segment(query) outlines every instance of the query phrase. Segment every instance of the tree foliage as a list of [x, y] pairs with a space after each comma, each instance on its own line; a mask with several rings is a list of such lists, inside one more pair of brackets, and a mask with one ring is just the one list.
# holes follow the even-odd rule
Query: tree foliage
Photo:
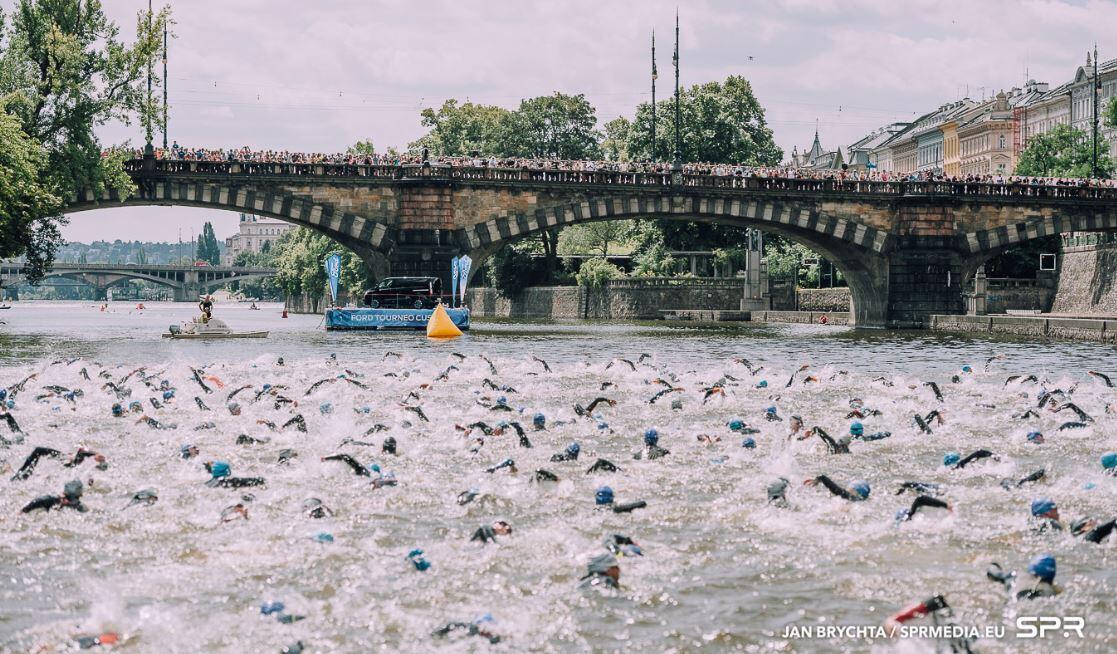
[[[565, 228], [560, 235], [558, 251], [560, 255], [575, 255], [594, 254], [604, 257], [609, 257], [611, 247], [626, 244], [631, 238], [635, 224], [632, 220], [612, 220], [577, 224]], [[613, 253], [618, 253], [614, 247]]]
[[220, 262], [220, 246], [218, 242], [211, 222], [208, 221], [204, 224], [202, 232], [197, 243], [196, 254], [196, 260], [206, 262], [212, 265], [218, 265]]
[[603, 138], [601, 144], [602, 155], [605, 160], [625, 162], [630, 160], [628, 153], [628, 145], [632, 124], [630, 120], [622, 116], [607, 122], [603, 125]]
[[290, 296], [297, 296], [306, 293], [311, 297], [320, 298], [327, 292], [326, 287], [328, 280], [324, 266], [327, 257], [335, 252], [343, 256], [339, 285], [353, 294], [358, 294], [371, 285], [371, 274], [364, 262], [353, 252], [341, 246], [327, 236], [306, 228], [301, 227], [289, 231], [275, 241], [272, 251], [274, 255], [274, 265], [277, 269], [275, 280], [277, 286]]
[[48, 267], [60, 242], [60, 202], [43, 202], [47, 196], [61, 198], [78, 189], [91, 188], [98, 195], [110, 187], [125, 198], [135, 190], [122, 168], [123, 152], [102, 158], [102, 146], [95, 134], [96, 128], [113, 121], [129, 124], [137, 117], [150, 116], [155, 126], [162, 114], [158, 93], [148, 99], [145, 76], [161, 49], [163, 28], [170, 16], [167, 8], [154, 15], [142, 10], [137, 17], [137, 38], [130, 44], [120, 40], [118, 27], [106, 18], [100, 0], [19, 0], [9, 20], [0, 14], [0, 112], [16, 119], [23, 137], [6, 133], [4, 141], [28, 139], [44, 153], [37, 186], [21, 185], [16, 192], [31, 194], [20, 202], [26, 209], [0, 226], [0, 257], [27, 256], [27, 275], [37, 279]]
[[375, 154], [375, 148], [371, 138], [366, 138], [366, 139], [358, 141], [347, 149], [347, 154], [360, 155], [370, 155]]
[[502, 124], [500, 135], [500, 146], [505, 156], [573, 160], [596, 159], [600, 157], [600, 134], [596, 129], [597, 120], [595, 109], [581, 94], [572, 96], [556, 92], [552, 95], [523, 100], [517, 110], [509, 114]]
[[28, 216], [42, 217], [54, 215], [62, 204], [52, 185], [45, 181], [46, 154], [42, 147], [25, 133], [14, 116], [0, 112], [0, 258], [27, 255], [28, 271], [33, 279], [39, 279], [45, 272], [46, 264], [53, 256], [53, 252], [42, 251], [60, 240], [57, 224], [52, 220], [27, 219]]
[[623, 278], [627, 275], [617, 266], [602, 258], [592, 258], [582, 264], [575, 276], [578, 285], [593, 289], [601, 288], [610, 280]]
[[[681, 158], [683, 162], [737, 163], [752, 165], [778, 165], [784, 153], [774, 142], [772, 131], [767, 125], [764, 110], [754, 95], [750, 83], [743, 77], [732, 75], [723, 82], [709, 82], [680, 90], [680, 117], [682, 141]], [[675, 144], [674, 97], [656, 103], [656, 152], [651, 152], [651, 104], [643, 103], [638, 106], [630, 128], [626, 151], [633, 160], [672, 161]]]
[[534, 265], [530, 255], [511, 246], [505, 246], [492, 255], [487, 262], [487, 276], [500, 295], [510, 299], [516, 297], [520, 292], [534, 281]]
[[1117, 97], [1112, 97], [1104, 113], [1105, 124], [1110, 128], [1117, 129]]
[[[1059, 125], [1048, 132], [1031, 138], [1020, 156], [1014, 173], [1023, 176], [1078, 178], [1088, 178], [1092, 176], [1092, 138], [1083, 131], [1067, 125]], [[1100, 176], [1110, 178], [1114, 171], [1114, 164], [1103, 143], [1099, 143], [1098, 166]]]
[[456, 99], [448, 99], [439, 109], [427, 108], [421, 111], [421, 125], [429, 130], [427, 134], [409, 145], [412, 150], [427, 147], [432, 155], [463, 156], [475, 151], [484, 156], [508, 156], [507, 149], [502, 143], [504, 125], [511, 113], [506, 109], [495, 106], [470, 103], [459, 104]]

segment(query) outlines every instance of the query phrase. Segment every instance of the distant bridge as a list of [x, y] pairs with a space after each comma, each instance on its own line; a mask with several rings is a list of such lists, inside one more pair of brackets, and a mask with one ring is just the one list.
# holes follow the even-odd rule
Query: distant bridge
[[477, 271], [485, 258], [504, 245], [551, 228], [588, 222], [640, 218], [664, 218], [747, 227], [777, 233], [821, 253], [843, 273], [851, 288], [853, 320], [858, 326], [919, 325], [931, 315], [963, 312], [962, 290], [979, 266], [1005, 249], [1033, 239], [1074, 231], [1117, 231], [1117, 188], [1038, 186], [1010, 184], [792, 179], [664, 173], [447, 166], [168, 161], [149, 158], [126, 161], [125, 168], [137, 186], [137, 193], [123, 201], [113, 193], [96, 194], [87, 189], [74, 189], [65, 213], [120, 206], [181, 205], [251, 213], [301, 225], [327, 235], [362, 256], [377, 278], [389, 275], [448, 275], [451, 256], [468, 252]]
[[[173, 288], [175, 301], [188, 301], [234, 281], [252, 281], [276, 275], [276, 270], [271, 268], [245, 267], [122, 264], [69, 264], [56, 262], [45, 277], [61, 277], [86, 283], [96, 289], [96, 298], [105, 299], [107, 289], [132, 279], [142, 280]], [[20, 263], [0, 263], [0, 287], [12, 287], [27, 282]]]

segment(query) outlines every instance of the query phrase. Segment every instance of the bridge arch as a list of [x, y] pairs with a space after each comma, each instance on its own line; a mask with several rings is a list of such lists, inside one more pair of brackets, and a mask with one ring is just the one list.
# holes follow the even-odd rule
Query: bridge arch
[[465, 231], [460, 237], [475, 260], [474, 270], [479, 269], [485, 258], [513, 241], [534, 235], [546, 229], [595, 222], [641, 218], [681, 220], [757, 229], [778, 234], [820, 253], [840, 270], [849, 284], [852, 300], [851, 315], [853, 324], [882, 325], [888, 309], [888, 260], [886, 255], [892, 245], [891, 235], [866, 225], [830, 215], [810, 203], [722, 198], [700, 198], [684, 196], [616, 197], [590, 198], [575, 203], [561, 204], [526, 215], [504, 216], [491, 219]]
[[316, 200], [309, 196], [293, 193], [278, 185], [263, 183], [238, 183], [207, 181], [187, 182], [140, 179], [137, 193], [122, 201], [118, 193], [108, 189], [99, 196], [87, 189], [73, 195], [63, 212], [68, 214], [101, 209], [147, 206], [179, 206], [221, 210], [267, 217], [311, 229], [327, 236], [356, 253], [376, 271], [378, 267], [386, 268], [386, 256], [395, 245], [395, 229], [386, 221], [339, 210], [334, 202]]

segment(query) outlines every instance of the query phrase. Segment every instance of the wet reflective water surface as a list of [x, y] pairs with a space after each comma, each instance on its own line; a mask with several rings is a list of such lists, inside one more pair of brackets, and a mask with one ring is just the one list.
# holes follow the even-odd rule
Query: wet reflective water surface
[[[1058, 532], [1036, 533], [1028, 520], [1032, 498], [1051, 497], [1065, 520], [1114, 517], [1117, 479], [1103, 475], [1099, 457], [1117, 446], [1116, 392], [1086, 370], [1117, 375], [1113, 348], [1100, 345], [993, 340], [809, 326], [714, 328], [687, 325], [477, 322], [469, 335], [452, 342], [432, 342], [415, 333], [325, 333], [319, 316], [279, 317], [279, 306], [217, 308], [233, 329], [272, 331], [265, 341], [182, 342], [159, 339], [159, 332], [194, 313], [188, 305], [151, 305], [141, 312], [118, 303], [105, 313], [90, 305], [21, 303], [0, 317], [0, 388], [19, 384], [11, 411], [23, 438], [0, 421], [4, 492], [0, 496], [0, 651], [66, 651], [75, 636], [114, 630], [125, 636], [120, 652], [275, 652], [298, 641], [319, 652], [420, 651], [860, 651], [933, 652], [948, 645], [932, 640], [796, 639], [782, 636], [788, 626], [877, 625], [905, 605], [942, 593], [962, 626], [1006, 626], [1006, 637], [973, 642], [976, 651], [1112, 651], [1117, 584], [1113, 537], [1098, 545]], [[1042, 551], [1058, 557], [1058, 597], [1019, 603], [984, 574], [991, 560], [1020, 571]], [[866, 432], [891, 431], [890, 439], [852, 443], [850, 455], [830, 455], [818, 438], [788, 438], [793, 413], [835, 436], [847, 432], [852, 397], [881, 412], [864, 420]], [[579, 579], [612, 533], [636, 539], [645, 555], [620, 557], [620, 591], [578, 590]], [[1018, 616], [1084, 616], [1086, 638], [1019, 639], [1013, 626]], [[915, 497], [895, 494], [903, 481], [938, 483], [952, 511], [928, 510], [901, 524], [894, 516]], [[20, 512], [21, 506], [81, 478], [87, 511]], [[1062, 389], [1094, 422], [1058, 431], [1077, 417], [1069, 410], [1021, 418], [1044, 390]], [[873, 489], [867, 502], [847, 502], [801, 482], [824, 472], [843, 485], [863, 478]], [[437, 639], [430, 634], [447, 622], [469, 622], [490, 613], [497, 644], [473, 635]], [[202, 461], [228, 461], [234, 477], [263, 477], [266, 485], [244, 489], [212, 487]], [[609, 484], [619, 503], [645, 499], [645, 509], [620, 514], [594, 507], [595, 490]], [[35, 446], [55, 447], [62, 456], [43, 459], [28, 480], [7, 481]], [[997, 455], [959, 470], [942, 466], [943, 454], [983, 448]], [[486, 546], [468, 540], [475, 529], [498, 520], [510, 522], [514, 532]], [[648, 427], [656, 427], [667, 457], [633, 459]], [[787, 509], [768, 505], [765, 488], [781, 476], [791, 481]], [[134, 400], [164, 428], [140, 422], [138, 412], [113, 418], [110, 405]], [[524, 449], [515, 433], [483, 434], [502, 421], [521, 422], [533, 447]], [[273, 600], [305, 619], [287, 625], [259, 608]], [[381, 470], [361, 477], [343, 462], [320, 460], [338, 452]], [[758, 429], [752, 450], [726, 424], [735, 417]], [[104, 454], [107, 470], [90, 460], [65, 468], [79, 446]], [[1000, 485], [1041, 468], [1047, 478], [1011, 491]], [[334, 514], [317, 520], [302, 510], [306, 499], [319, 498]], [[925, 434], [912, 420], [934, 409], [946, 418]], [[549, 461], [574, 440], [582, 446], [578, 461]], [[222, 522], [222, 510], [239, 502], [249, 517]], [[155, 503], [128, 506], [134, 493], [154, 489]], [[431, 567], [420, 572], [406, 557], [419, 548]], [[559, 482], [532, 482], [536, 469], [551, 470]], [[599, 457], [621, 470], [586, 473]], [[587, 417], [576, 412], [598, 397], [608, 398]], [[377, 488], [371, 481], [388, 472], [399, 483]], [[484, 471], [511, 457], [517, 470]], [[196, 445], [198, 458], [181, 459], [183, 444]], [[456, 498], [472, 487], [479, 495], [464, 506]], [[397, 441], [397, 455], [381, 452], [389, 435]], [[532, 430], [535, 413], [545, 414], [547, 429]], [[302, 414], [307, 431], [282, 424]], [[765, 420], [768, 406], [775, 406], [783, 421]], [[1045, 443], [1028, 442], [1030, 431], [1043, 431]], [[491, 409], [501, 395], [512, 411]], [[176, 392], [164, 402], [162, 381]]]

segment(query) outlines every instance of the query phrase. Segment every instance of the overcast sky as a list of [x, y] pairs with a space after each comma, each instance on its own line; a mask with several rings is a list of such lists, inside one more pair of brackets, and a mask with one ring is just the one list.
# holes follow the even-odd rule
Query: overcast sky
[[[650, 33], [656, 30], [660, 98], [670, 93], [674, 11], [681, 6], [681, 79], [685, 86], [738, 74], [750, 78], [780, 147], [809, 146], [817, 119], [823, 148], [843, 147], [880, 125], [910, 118], [968, 93], [974, 99], [1022, 84], [1026, 75], [1056, 85], [1071, 78], [1096, 39], [1104, 61], [1117, 56], [1117, 1], [890, 0], [636, 1], [580, 0], [179, 0], [172, 2], [176, 23], [170, 47], [170, 137], [185, 145], [281, 148], [304, 151], [340, 151], [358, 139], [371, 138], [377, 147], [404, 146], [422, 134], [418, 112], [452, 97], [514, 108], [523, 98], [555, 92], [584, 93], [596, 108], [600, 122], [632, 113], [635, 105], [650, 99]], [[219, 238], [236, 231], [236, 213], [178, 208], [137, 208], [78, 213], [63, 233], [71, 240], [113, 239], [174, 240], [200, 231], [201, 222], [212, 219]], [[129, 34], [146, 0], [102, 0], [109, 15]], [[141, 128], [104, 128], [105, 141], [142, 143]]]

